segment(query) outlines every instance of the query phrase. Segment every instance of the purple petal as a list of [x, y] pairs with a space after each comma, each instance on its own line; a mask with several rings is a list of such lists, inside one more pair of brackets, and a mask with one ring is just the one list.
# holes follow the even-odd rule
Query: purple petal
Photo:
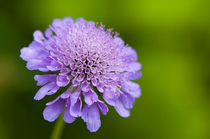
[[27, 61], [27, 65], [26, 67], [30, 70], [37, 70], [37, 69], [41, 71], [47, 71], [49, 70], [45, 67], [49, 65], [50, 65], [50, 61], [53, 59], [49, 58], [49, 54], [48, 53], [41, 44], [35, 41], [34, 41], [28, 46], [30, 47], [26, 47], [22, 49], [21, 48], [21, 53], [20, 57], [24, 60]]
[[106, 115], [108, 111], [108, 108], [106, 104], [104, 104], [104, 102], [99, 100], [97, 103], [97, 104], [100, 109], [102, 113], [102, 114]]
[[130, 95], [126, 93], [124, 93], [120, 95], [120, 100], [121, 100], [123, 104], [126, 109], [131, 109], [133, 106], [135, 99]]
[[35, 50], [30, 48], [31, 47], [25, 47], [20, 50], [21, 51], [21, 55], [20, 56], [22, 59], [27, 61], [28, 60], [32, 58], [36, 57], [37, 54]]
[[125, 117], [129, 117], [130, 115], [130, 111], [124, 107], [124, 106], [120, 100], [118, 99], [116, 102], [114, 107], [116, 111], [117, 111], [120, 116]]
[[98, 101], [98, 97], [96, 93], [92, 90], [87, 91], [89, 92], [83, 92], [85, 103], [89, 105], [92, 105], [93, 103]]
[[139, 84], [129, 81], [125, 82], [122, 82], [121, 86], [123, 91], [131, 95], [132, 97], [137, 98], [135, 97], [140, 97], [141, 93], [140, 87]]
[[98, 84], [98, 80], [96, 78], [92, 78], [91, 81], [93, 85], [93, 86], [97, 86]]
[[52, 26], [55, 28], [62, 28], [63, 24], [62, 20], [58, 19], [54, 19], [52, 23]]
[[65, 99], [69, 97], [71, 95], [73, 88], [73, 86], [70, 86], [65, 92], [61, 94], [61, 98]]
[[125, 57], [125, 61], [128, 63], [133, 62], [137, 60], [137, 54], [135, 50], [131, 47], [127, 46], [128, 47], [124, 47], [123, 51], [120, 53]]
[[88, 120], [87, 114], [88, 112], [88, 105], [86, 104], [83, 108], [81, 116], [81, 117], [86, 123]]
[[109, 88], [106, 88], [103, 94], [104, 96], [105, 97], [111, 99], [113, 99], [115, 97], [115, 93], [113, 89]]
[[40, 88], [38, 92], [36, 94], [34, 98], [35, 100], [39, 100], [43, 98], [44, 98], [44, 96], [48, 94], [46, 93], [54, 87], [54, 84], [52, 83], [50, 83]]
[[122, 46], [124, 45], [124, 40], [123, 42], [122, 38], [118, 37], [116, 37], [115, 36], [114, 41], [117, 45]]
[[57, 98], [47, 103], [46, 102], [46, 106], [52, 105], [53, 104], [59, 100], [60, 99], [61, 99], [59, 95]]
[[47, 95], [51, 95], [57, 92], [57, 91], [60, 87], [55, 84], [57, 83], [54, 83], [54, 87], [47, 93]]
[[104, 84], [103, 83], [99, 83], [97, 86], [98, 91], [100, 92], [104, 92], [104, 88], [103, 90], [104, 87]]
[[131, 72], [138, 71], [141, 69], [142, 65], [141, 64], [137, 62], [132, 62], [134, 63], [130, 63], [128, 66], [127, 71]]
[[[67, 75], [70, 71], [70, 69], [66, 67], [62, 67], [60, 71], [60, 75]], [[69, 79], [73, 78], [71, 77], [73, 76], [69, 76]]]
[[72, 81], [72, 85], [75, 87], [80, 85], [80, 82], [76, 79], [78, 78], [74, 78]]
[[70, 26], [74, 23], [73, 19], [69, 17], [65, 17], [63, 20], [64, 24], [65, 24], [69, 26]]
[[71, 105], [74, 105], [77, 101], [80, 96], [81, 90], [80, 88], [76, 88], [78, 89], [72, 94], [71, 95]]
[[82, 25], [86, 23], [84, 19], [84, 18], [81, 17], [81, 18], [76, 19], [75, 24], [80, 25]]
[[54, 60], [52, 60], [49, 65], [50, 66], [47, 66], [48, 69], [52, 71], [57, 71], [61, 69], [61, 64], [57, 62]]
[[65, 110], [64, 115], [64, 117], [63, 118], [66, 123], [73, 123], [74, 122], [76, 118], [71, 115], [70, 114], [70, 106], [68, 105]]
[[43, 39], [44, 41], [45, 39], [42, 32], [38, 30], [33, 33], [34, 40], [40, 43], [41, 45], [43, 43]]
[[44, 119], [50, 122], [51, 122], [57, 119], [62, 112], [65, 105], [65, 103], [66, 101], [62, 99], [58, 99], [55, 103], [52, 104], [47, 106], [44, 110], [43, 113]]
[[55, 74], [47, 74], [43, 75], [36, 75], [34, 76], [34, 80], [37, 81], [37, 85], [40, 86], [41, 86], [49, 82], [55, 81], [56, 80], [56, 76], [58, 75]]
[[82, 89], [82, 91], [87, 92], [90, 90], [90, 83], [86, 81], [83, 81], [81, 85]]
[[81, 114], [82, 102], [80, 97], [76, 100], [78, 101], [74, 104], [71, 104], [70, 109], [70, 114], [75, 117], [79, 117]]
[[54, 82], [50, 82], [52, 83], [49, 83], [39, 89], [34, 98], [36, 100], [40, 100], [46, 96], [44, 95], [50, 95], [56, 92], [59, 88]]
[[126, 72], [124, 75], [126, 76], [127, 80], [138, 80], [142, 75], [142, 73], [137, 71], [133, 72]]
[[69, 84], [70, 80], [69, 80], [68, 76], [64, 75], [61, 75], [57, 76], [57, 82], [56, 82], [58, 86], [60, 86], [64, 87]]
[[81, 115], [81, 111], [82, 103], [80, 96], [81, 90], [80, 88], [76, 88], [78, 89], [72, 94], [71, 95], [70, 100], [71, 98], [70, 114], [75, 117], [77, 117]]
[[37, 42], [33, 41], [28, 47], [25, 47], [21, 49], [21, 53], [20, 57], [24, 60], [27, 61], [31, 59], [35, 59], [46, 58], [44, 57], [48, 56], [47, 52], [46, 52], [41, 44]]
[[49, 28], [48, 27], [45, 31], [45, 35], [48, 39], [49, 38], [52, 36], [52, 30]]
[[104, 99], [109, 105], [114, 106], [117, 99], [118, 99], [119, 95], [116, 94], [113, 90], [109, 89], [105, 89], [105, 91], [103, 93], [103, 97]]
[[50, 61], [38, 59], [32, 59], [30, 60], [29, 60], [26, 66], [29, 70], [39, 70], [45, 72], [50, 70], [47, 68], [46, 67], [47, 64], [48, 66], [49, 62]]
[[100, 128], [101, 124], [100, 118], [100, 114], [96, 104], [91, 105], [88, 109], [87, 118], [87, 128], [88, 128], [90, 132], [95, 132]]

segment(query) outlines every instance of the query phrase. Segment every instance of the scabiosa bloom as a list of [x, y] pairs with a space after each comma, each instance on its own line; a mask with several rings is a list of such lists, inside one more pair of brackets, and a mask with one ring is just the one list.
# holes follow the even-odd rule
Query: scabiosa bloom
[[35, 31], [33, 35], [34, 39], [30, 45], [21, 49], [21, 53], [20, 57], [27, 62], [27, 68], [30, 70], [37, 70], [48, 73], [41, 75], [35, 75], [34, 79], [36, 80], [38, 86], [42, 86], [35, 95], [34, 100], [42, 100], [47, 95], [51, 95], [57, 92], [62, 87], [66, 87], [66, 91], [61, 94], [58, 94], [57, 98], [51, 102], [47, 103], [43, 113], [44, 119], [51, 122], [57, 119], [64, 110], [64, 116], [63, 118], [66, 123], [73, 123], [77, 117], [81, 117], [87, 125], [87, 128], [92, 132], [97, 131], [101, 125], [100, 116], [100, 112], [105, 115], [107, 114], [108, 110], [106, 103], [114, 107], [121, 117], [128, 117], [130, 114], [130, 110], [133, 106], [135, 98], [140, 97], [140, 86], [136, 83], [132, 82], [132, 80], [137, 80], [142, 75], [139, 71], [141, 67], [141, 64], [137, 62], [137, 55], [135, 50], [129, 46], [125, 45], [122, 39], [116, 33], [114, 34], [111, 29], [105, 30], [104, 25], [99, 26], [93, 22], [86, 21], [81, 17], [74, 22], [71, 18], [67, 17], [61, 20], [55, 19], [43, 35], [41, 31]]

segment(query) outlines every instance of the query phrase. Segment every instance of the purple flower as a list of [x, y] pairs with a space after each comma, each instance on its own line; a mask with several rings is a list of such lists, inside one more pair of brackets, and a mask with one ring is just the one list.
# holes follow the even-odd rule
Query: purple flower
[[[100, 112], [105, 115], [107, 114], [108, 110], [106, 103], [114, 107], [121, 117], [128, 117], [130, 114], [130, 110], [133, 106], [136, 97], [140, 97], [141, 93], [139, 85], [131, 80], [136, 80], [141, 77], [141, 72], [139, 72], [141, 65], [137, 60], [137, 56], [136, 52], [132, 47], [125, 45], [123, 40], [115, 33], [115, 35], [110, 29], [106, 30], [103, 25], [99, 26], [93, 22], [89, 21], [85, 21], [82, 17], [78, 19], [74, 22], [71, 18], [67, 17], [63, 19], [55, 19], [43, 35], [41, 31], [35, 31], [33, 35], [34, 39], [30, 45], [21, 49], [21, 53], [20, 57], [27, 62], [26, 67], [30, 70], [37, 70], [49, 73], [42, 75], [35, 75], [34, 79], [37, 81], [37, 86], [43, 86], [39, 89], [34, 98], [36, 100], [40, 100], [47, 95], [51, 95], [57, 92], [61, 87], [65, 87], [66, 91], [64, 92], [51, 102], [47, 103], [47, 106], [44, 110], [43, 115], [45, 119], [51, 122], [57, 119], [64, 110], [64, 116], [63, 118], [66, 123], [72, 123], [77, 117], [81, 117], [87, 124], [87, 128], [92, 132], [96, 131], [101, 127]], [[82, 104], [83, 101], [86, 104]]]

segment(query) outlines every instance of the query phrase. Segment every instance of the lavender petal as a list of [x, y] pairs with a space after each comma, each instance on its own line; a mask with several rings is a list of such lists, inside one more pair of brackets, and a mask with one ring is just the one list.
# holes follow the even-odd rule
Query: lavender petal
[[65, 100], [61, 99], [58, 99], [57, 102], [53, 103], [54, 104], [49, 105], [44, 109], [43, 113], [44, 119], [50, 122], [52, 122], [57, 119], [62, 112], [65, 105]]

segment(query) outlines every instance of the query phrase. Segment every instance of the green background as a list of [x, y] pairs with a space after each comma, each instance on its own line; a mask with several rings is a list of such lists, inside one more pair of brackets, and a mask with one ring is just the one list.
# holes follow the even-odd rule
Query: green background
[[210, 0], [204, 0], [106, 0], [102, 1], [98, 0], [76, 0], [72, 1], [68, 0], [38, 0], [34, 1], [28, 0], [1, 0], [0, 3], [0, 139], [48, 139], [50, 136], [55, 123], [50, 123], [44, 120], [42, 116], [42, 112], [45, 107], [45, 103], [53, 99], [55, 97], [49, 96], [39, 102], [32, 99], [38, 89], [32, 77], [39, 71], [30, 71], [25, 68], [26, 63], [19, 58], [21, 48], [28, 45], [32, 40], [32, 34], [34, 30], [39, 29], [43, 31], [47, 28], [54, 18], [62, 18], [66, 16], [70, 16], [74, 18], [83, 17], [87, 20], [101, 22], [109, 28], [114, 28], [126, 42], [137, 50], [139, 60], [143, 66], [142, 71], [143, 75], [139, 82], [142, 89], [142, 96], [137, 99], [132, 110], [130, 118], [122, 118], [111, 107], [107, 116], [101, 116], [102, 125], [99, 131], [95, 133], [90, 133], [87, 129], [85, 123], [79, 118], [72, 124], [66, 124], [62, 137], [63, 139], [86, 138], [94, 139], [99, 138], [109, 139], [113, 138], [126, 139], [210, 139], [210, 117], [209, 113], [210, 107], [210, 22]]

